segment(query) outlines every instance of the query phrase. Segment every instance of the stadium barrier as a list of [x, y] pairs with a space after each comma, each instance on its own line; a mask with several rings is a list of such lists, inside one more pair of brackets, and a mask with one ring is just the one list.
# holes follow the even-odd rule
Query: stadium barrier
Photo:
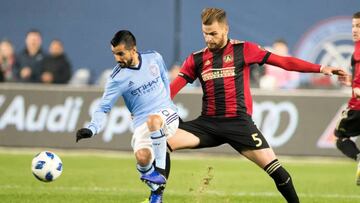
[[[93, 112], [102, 95], [102, 88], [92, 86], [86, 87], [76, 87], [60, 85], [7, 84], [0, 84], [0, 146], [25, 147], [85, 148], [90, 149], [131, 150], [130, 144], [132, 131], [130, 114], [126, 108], [121, 98], [108, 116], [102, 132], [94, 138], [75, 143], [75, 135], [76, 129], [86, 126], [90, 119], [91, 112]], [[333, 131], [342, 110], [346, 107], [346, 103], [350, 95], [350, 91], [318, 90], [274, 91], [268, 91], [253, 89], [253, 119], [276, 152], [283, 155], [305, 155], [338, 156], [342, 155], [335, 149]], [[174, 99], [179, 109], [180, 116], [185, 120], [193, 119], [201, 113], [201, 91], [184, 91]], [[216, 148], [197, 150], [202, 152], [235, 153], [233, 149], [228, 146], [221, 146]]]

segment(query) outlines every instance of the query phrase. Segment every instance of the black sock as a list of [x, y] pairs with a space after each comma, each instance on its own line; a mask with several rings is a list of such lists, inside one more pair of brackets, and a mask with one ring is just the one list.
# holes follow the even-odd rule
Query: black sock
[[168, 179], [170, 174], [171, 163], [170, 154], [169, 152], [166, 152], [166, 162], [165, 171], [165, 175], [166, 179]]
[[357, 156], [360, 152], [356, 145], [351, 139], [342, 137], [343, 138], [338, 138], [336, 142], [336, 145], [339, 150], [348, 157], [352, 159], [357, 160]]
[[[167, 179], [168, 179], [170, 172], [170, 166], [171, 162], [170, 157], [170, 153], [168, 152], [166, 152], [166, 162], [165, 169], [160, 168], [156, 167], [155, 168], [156, 168], [156, 172], [157, 171], [161, 174]], [[154, 167], [155, 165], [156, 166], [155, 161], [154, 162]]]
[[292, 182], [292, 180], [289, 174], [281, 165], [277, 159], [276, 159], [269, 163], [266, 167], [265, 165], [264, 169], [273, 179], [279, 192], [284, 196], [288, 203], [299, 203], [299, 199], [296, 192]]

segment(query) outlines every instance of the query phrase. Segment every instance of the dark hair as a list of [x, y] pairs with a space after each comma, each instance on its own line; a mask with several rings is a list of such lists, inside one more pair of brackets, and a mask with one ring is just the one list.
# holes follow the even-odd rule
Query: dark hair
[[288, 44], [286, 40], [282, 38], [278, 38], [280, 39], [276, 39], [273, 43], [273, 44], [278, 43], [279, 43], [283, 44], [287, 46]]
[[353, 14], [353, 18], [360, 18], [360, 12], [357, 12]]
[[201, 14], [202, 24], [206, 25], [210, 25], [216, 21], [220, 23], [225, 23], [227, 24], [226, 12], [222, 9], [216, 8], [204, 8]]
[[135, 37], [130, 31], [126, 30], [120, 30], [115, 34], [110, 43], [111, 43], [112, 46], [115, 47], [122, 43], [126, 45], [124, 46], [128, 49], [130, 49], [136, 46], [136, 41]]
[[41, 32], [37, 29], [31, 28], [33, 29], [31, 29], [27, 32], [26, 36], [31, 33], [36, 33], [40, 35], [41, 37]]

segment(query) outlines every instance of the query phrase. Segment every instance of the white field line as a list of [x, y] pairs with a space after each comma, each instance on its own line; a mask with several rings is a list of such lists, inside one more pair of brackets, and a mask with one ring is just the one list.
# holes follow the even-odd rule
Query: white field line
[[[5, 147], [0, 147], [0, 154], [16, 154], [34, 155], [41, 151], [47, 150], [52, 151], [62, 157], [63, 156], [71, 157], [75, 156], [88, 156], [103, 157], [124, 159], [134, 159], [134, 156], [132, 152], [118, 151], [105, 150], [85, 149], [79, 150], [73, 149], [69, 150], [65, 149], [41, 148], [27, 148]], [[171, 160], [198, 160], [211, 159], [209, 160], [217, 159], [236, 160], [248, 162], [248, 160], [241, 156], [235, 153], [233, 154], [223, 154], [221, 155], [208, 153], [198, 152], [186, 152], [176, 151], [171, 153]], [[325, 157], [311, 156], [307, 157], [287, 156], [280, 156], [279, 158], [281, 162], [300, 164], [306, 163], [329, 164], [335, 164], [352, 163], [353, 161], [347, 158], [341, 157]]]
[[[96, 187], [69, 187], [58, 186], [50, 188], [43, 187], [44, 190], [38, 190], [41, 192], [39, 193], [52, 191], [65, 192], [67, 191], [72, 192], [96, 192], [121, 195], [121, 193], [144, 194], [143, 190], [129, 189], [113, 187], [112, 188]], [[256, 197], [260, 196], [267, 197], [280, 197], [281, 195], [277, 192], [226, 192], [220, 191], [208, 190], [200, 195], [212, 195], [228, 197], [229, 196], [243, 197], [250, 196]], [[353, 194], [353, 195], [348, 194], [324, 193], [319, 194], [317, 193], [310, 194], [306, 193], [298, 193], [299, 197], [306, 198], [317, 198], [330, 199], [328, 198], [335, 199], [360, 199], [360, 195]], [[32, 187], [26, 187], [18, 185], [0, 185], [0, 197], [1, 195], [1, 190], [13, 190], [15, 189], [23, 191], [24, 190], [28, 192], [33, 194]], [[168, 189], [167, 188], [166, 193], [168, 194], [180, 196], [191, 196], [195, 195], [195, 192], [184, 192]]]

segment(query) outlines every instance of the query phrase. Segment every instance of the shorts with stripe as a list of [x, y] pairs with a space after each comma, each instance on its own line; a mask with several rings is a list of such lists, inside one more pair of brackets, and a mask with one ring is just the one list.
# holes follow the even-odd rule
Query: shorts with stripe
[[[169, 137], [174, 135], [175, 134], [179, 124], [179, 118], [178, 114], [174, 110], [170, 108], [166, 108], [150, 115], [158, 115], [161, 117], [163, 125], [162, 126], [160, 131], [163, 136], [165, 136]], [[151, 148], [152, 144], [152, 140], [150, 136], [150, 132], [148, 128], [146, 121], [145, 123], [134, 129], [134, 132], [132, 138], [131, 145], [134, 151], [136, 151], [140, 149], [141, 148]]]

